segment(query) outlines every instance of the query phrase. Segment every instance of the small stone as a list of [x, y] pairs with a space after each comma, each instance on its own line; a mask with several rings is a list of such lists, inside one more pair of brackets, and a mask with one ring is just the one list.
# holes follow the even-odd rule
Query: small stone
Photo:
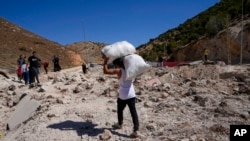
[[109, 130], [105, 129], [103, 133], [102, 134], [101, 136], [100, 134], [100, 139], [103, 140], [109, 140], [112, 136], [112, 134]]

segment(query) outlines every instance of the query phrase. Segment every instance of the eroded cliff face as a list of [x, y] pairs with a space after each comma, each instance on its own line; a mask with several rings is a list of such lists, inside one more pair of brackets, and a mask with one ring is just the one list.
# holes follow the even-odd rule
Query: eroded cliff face
[[[101, 56], [101, 49], [107, 44], [102, 43], [86, 42], [77, 42], [79, 43], [74, 43], [66, 46], [66, 47], [74, 52], [78, 53], [76, 54], [71, 54], [74, 55], [79, 55], [76, 59], [80, 60], [79, 59], [78, 57], [79, 57], [83, 60], [79, 63], [85, 62], [86, 63], [102, 63], [103, 60]], [[76, 63], [78, 63], [80, 62], [76, 60]], [[74, 60], [74, 57], [73, 58]]]
[[[236, 64], [240, 62], [241, 46], [241, 36], [242, 32], [241, 27], [241, 23], [238, 23], [233, 26], [220, 32], [215, 36], [212, 38], [205, 37], [201, 38], [197, 41], [189, 44], [180, 48], [174, 52], [172, 57], [171, 60], [182, 61], [186, 61], [203, 60], [204, 53], [203, 52], [204, 48], [207, 48], [209, 50], [208, 59], [214, 61], [220, 60], [225, 62], [227, 63]], [[250, 28], [250, 19], [243, 21], [244, 28], [243, 32], [242, 49], [242, 63], [249, 63], [250, 61]]]
[[85, 62], [81, 57], [81, 55], [73, 51], [67, 51], [68, 57], [70, 58], [68, 58], [71, 62], [72, 65], [76, 66], [80, 66], [81, 64]]

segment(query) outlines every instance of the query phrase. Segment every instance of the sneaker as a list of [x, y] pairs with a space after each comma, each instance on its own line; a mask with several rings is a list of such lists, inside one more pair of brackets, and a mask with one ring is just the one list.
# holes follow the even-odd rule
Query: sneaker
[[141, 135], [139, 131], [136, 131], [134, 132], [130, 135], [131, 137], [136, 138], [141, 137]]
[[118, 123], [111, 126], [115, 129], [122, 129], [122, 125], [119, 125]]

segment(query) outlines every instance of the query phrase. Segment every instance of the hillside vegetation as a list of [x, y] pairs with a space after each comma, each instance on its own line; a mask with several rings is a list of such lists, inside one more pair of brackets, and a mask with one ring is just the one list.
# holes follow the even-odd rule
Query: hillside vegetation
[[[221, 1], [208, 9], [202, 12], [196, 16], [192, 18], [187, 20], [182, 24], [175, 28], [167, 31], [156, 38], [151, 40], [146, 44], [139, 46], [138, 49], [143, 57], [147, 60], [155, 60], [159, 54], [169, 56], [178, 48], [188, 44], [194, 42], [198, 41], [201, 37], [213, 38], [216, 34], [230, 26], [233, 26], [239, 22], [240, 22], [242, 13], [242, 4], [241, 0], [221, 0]], [[243, 12], [246, 19], [250, 12], [250, 0], [244, 0], [243, 3], [244, 7], [243, 8]]]

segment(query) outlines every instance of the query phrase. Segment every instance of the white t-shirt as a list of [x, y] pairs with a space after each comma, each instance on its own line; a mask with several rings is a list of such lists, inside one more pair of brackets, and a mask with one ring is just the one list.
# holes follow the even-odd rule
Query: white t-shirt
[[28, 65], [24, 64], [21, 66], [22, 73], [28, 71], [28, 68], [25, 67]]
[[123, 100], [126, 100], [131, 98], [136, 97], [134, 87], [132, 81], [133, 80], [126, 80], [126, 73], [124, 69], [122, 68], [121, 67], [122, 74], [120, 79], [119, 80], [119, 98]]

